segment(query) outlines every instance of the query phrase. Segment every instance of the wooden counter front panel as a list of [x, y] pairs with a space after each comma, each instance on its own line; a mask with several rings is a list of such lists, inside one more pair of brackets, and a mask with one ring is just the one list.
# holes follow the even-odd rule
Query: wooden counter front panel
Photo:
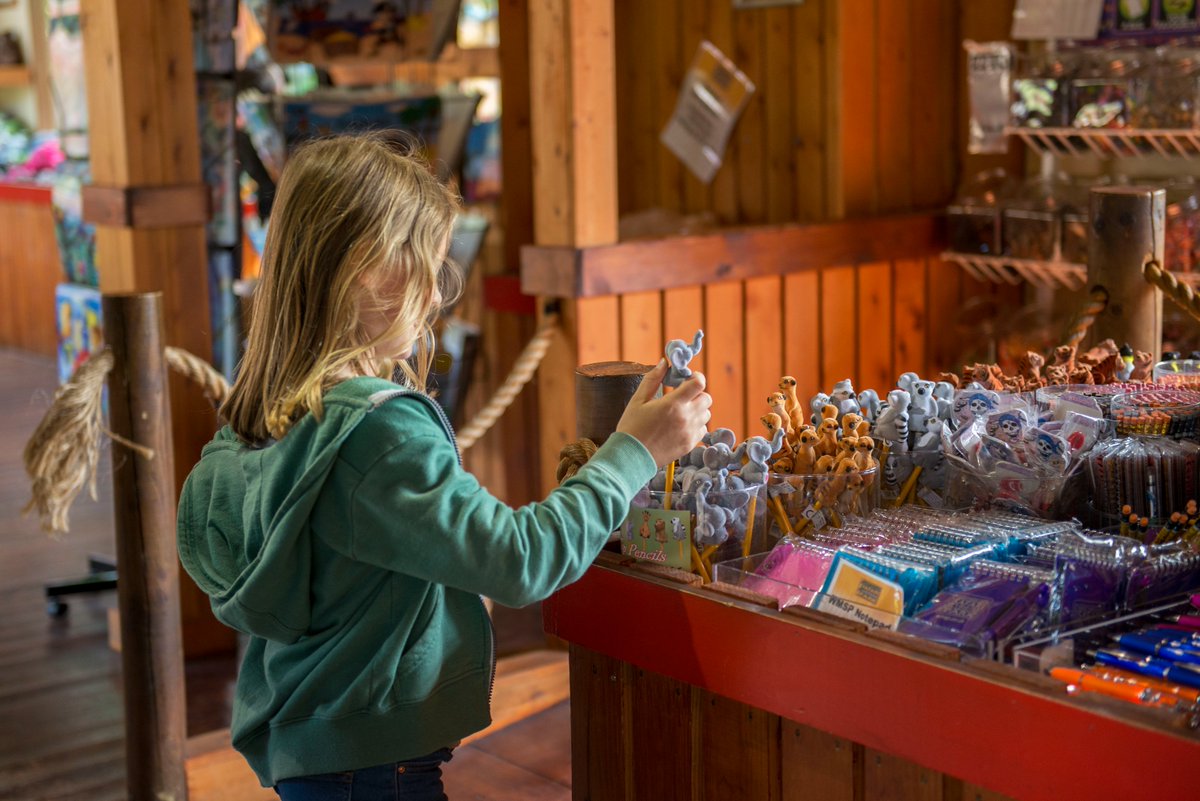
[[49, 204], [0, 199], [0, 347], [14, 347], [46, 356], [54, 356], [57, 352], [55, 286], [64, 280], [55, 237], [53, 220]]

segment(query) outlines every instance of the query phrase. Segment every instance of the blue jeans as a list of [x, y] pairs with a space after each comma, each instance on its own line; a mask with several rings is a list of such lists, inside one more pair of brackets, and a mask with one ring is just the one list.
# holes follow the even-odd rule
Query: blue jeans
[[350, 771], [307, 776], [281, 780], [274, 788], [282, 801], [448, 801], [443, 789], [441, 765], [451, 759], [451, 749], [441, 749], [425, 757]]

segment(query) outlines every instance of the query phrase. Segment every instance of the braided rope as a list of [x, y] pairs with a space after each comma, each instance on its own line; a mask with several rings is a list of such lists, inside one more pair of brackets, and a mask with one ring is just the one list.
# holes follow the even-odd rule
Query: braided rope
[[1105, 310], [1108, 300], [1108, 292], [1101, 287], [1095, 287], [1091, 291], [1087, 302], [1076, 317], [1068, 331], [1064, 341], [1065, 345], [1078, 347], [1085, 337], [1098, 316]]
[[217, 406], [224, 401], [229, 391], [229, 386], [224, 376], [204, 360], [185, 350], [167, 345], [164, 349], [164, 357], [168, 365], [177, 372], [199, 385], [206, 397]]
[[1143, 275], [1146, 281], [1163, 291], [1165, 295], [1179, 306], [1194, 319], [1200, 320], [1200, 298], [1189, 284], [1180, 282], [1173, 274], [1166, 270], [1156, 261], [1150, 261], [1143, 266]]
[[69, 381], [57, 389], [50, 407], [26, 445], [23, 454], [24, 467], [32, 482], [32, 496], [22, 513], [36, 510], [43, 530], [55, 537], [68, 531], [68, 510], [82, 488], [86, 485], [93, 500], [97, 499], [95, 469], [99, 458], [99, 437], [103, 429], [102, 389], [113, 364], [112, 352], [106, 349], [88, 359], [76, 371]]
[[457, 436], [458, 444], [461, 450], [468, 450], [490, 429], [511, 404], [522, 389], [532, 378], [549, 349], [558, 321], [558, 314], [547, 314], [533, 337], [527, 344], [505, 380], [486, 405]]
[[560, 460], [556, 473], [556, 481], [561, 484], [576, 474], [597, 451], [598, 447], [593, 441], [587, 438], [583, 438], [563, 446], [560, 452]]

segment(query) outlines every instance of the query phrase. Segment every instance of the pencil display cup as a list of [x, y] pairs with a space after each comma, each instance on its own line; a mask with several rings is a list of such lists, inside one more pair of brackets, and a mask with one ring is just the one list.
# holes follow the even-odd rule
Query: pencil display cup
[[1200, 390], [1200, 360], [1188, 359], [1157, 362], [1152, 370], [1152, 380], [1156, 385], [1176, 387], [1196, 390]]
[[845, 517], [866, 515], [879, 506], [879, 474], [878, 467], [854, 473], [860, 480], [828, 473], [812, 474], [770, 473], [758, 504], [768, 510], [764, 522], [767, 547], [783, 536], [797, 535], [811, 538], [816, 532], [828, 526], [840, 527]]
[[1110, 410], [1111, 417], [1116, 422], [1117, 434], [1127, 436], [1158, 436], [1176, 439], [1195, 439], [1200, 432], [1200, 391], [1173, 387], [1158, 387], [1120, 394], [1113, 397]]
[[836, 553], [836, 549], [798, 538], [792, 538], [777, 544], [771, 551], [721, 562], [714, 565], [713, 580], [740, 587], [756, 593], [777, 599], [781, 609], [791, 606], [811, 606], [823, 587], [830, 566]]
[[[756, 541], [765, 536], [765, 505], [758, 501], [761, 485], [751, 485], [742, 489], [710, 490], [700, 497], [694, 492], [644, 491], [635, 497], [628, 514], [620, 529], [622, 554], [642, 560], [698, 572], [697, 561], [703, 562], [705, 573], [713, 562], [741, 556], [747, 531]], [[669, 509], [663, 509], [669, 500]]]
[[879, 503], [884, 509], [913, 504], [935, 508], [944, 508], [947, 504], [944, 497], [948, 476], [948, 466], [940, 450], [930, 450], [914, 451], [897, 448], [895, 442], [885, 442], [880, 448], [879, 458], [881, 465], [880, 476]]

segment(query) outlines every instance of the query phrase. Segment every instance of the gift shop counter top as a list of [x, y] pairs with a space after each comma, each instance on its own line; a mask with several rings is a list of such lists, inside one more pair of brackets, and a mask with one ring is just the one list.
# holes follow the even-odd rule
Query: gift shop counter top
[[1103, 698], [1066, 697], [1062, 684], [1036, 673], [963, 657], [957, 650], [802, 608], [774, 609], [773, 601], [724, 584], [685, 584], [688, 574], [659, 573], [606, 550], [582, 579], [544, 603], [546, 630], [571, 643], [573, 797], [593, 799], [725, 797], [803, 799], [895, 798], [1045, 801], [1110, 798], [1200, 798], [1200, 735], [1178, 727], [1159, 713]]
[[51, 212], [51, 189], [34, 184], [0, 181], [0, 347], [13, 347], [52, 357], [58, 351], [55, 318], [55, 287], [62, 279], [62, 268], [56, 243], [53, 219]]

